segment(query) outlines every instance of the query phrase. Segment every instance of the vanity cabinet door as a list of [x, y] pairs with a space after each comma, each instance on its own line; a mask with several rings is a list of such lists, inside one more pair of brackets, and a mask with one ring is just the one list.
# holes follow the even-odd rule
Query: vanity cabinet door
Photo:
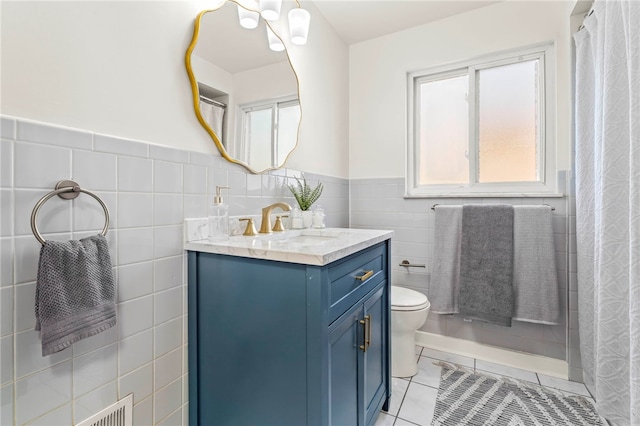
[[386, 338], [387, 329], [385, 325], [387, 316], [386, 301], [386, 281], [364, 299], [355, 305], [331, 325], [329, 332], [329, 363], [330, 381], [329, 385], [330, 397], [330, 420], [332, 426], [361, 426], [374, 424], [381, 408], [381, 403], [387, 400], [386, 396], [388, 375], [388, 356]]
[[348, 312], [332, 325], [329, 334], [329, 348], [328, 353], [329, 371], [330, 413], [329, 417], [331, 425], [362, 425], [362, 421], [360, 397], [358, 393], [361, 364], [359, 352], [359, 346], [363, 344], [363, 327], [360, 321], [363, 317], [363, 308], [361, 304], [359, 308], [353, 309]]
[[365, 412], [365, 424], [369, 425], [374, 423], [380, 409], [379, 402], [386, 389], [387, 380], [385, 367], [387, 360], [386, 328], [387, 314], [385, 299], [389, 296], [384, 291], [384, 285], [364, 302], [364, 315], [366, 330], [366, 339], [367, 349], [364, 353], [364, 377], [363, 396]]

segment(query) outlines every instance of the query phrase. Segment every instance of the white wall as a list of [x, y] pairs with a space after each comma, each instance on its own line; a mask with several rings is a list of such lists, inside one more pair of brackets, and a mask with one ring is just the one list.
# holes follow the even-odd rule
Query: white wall
[[[131, 139], [149, 141], [172, 147], [215, 154], [215, 146], [194, 115], [190, 88], [184, 63], [184, 55], [191, 40], [195, 15], [208, 4], [197, 1], [145, 1], [107, 2], [50, 1], [44, 2], [2, 2], [2, 65], [0, 109], [2, 114]], [[301, 47], [291, 45], [290, 53], [301, 80], [301, 95], [304, 100], [300, 145], [297, 153], [288, 161], [288, 167], [339, 177], [347, 177], [348, 49], [313, 6], [309, 4], [312, 20], [308, 45]]]
[[557, 90], [556, 110], [558, 147], [556, 156], [559, 170], [570, 169], [571, 82], [569, 17], [575, 1], [544, 2], [536, 1], [507, 1], [393, 34], [350, 46], [350, 110], [349, 135], [350, 155], [349, 170], [350, 178], [403, 177], [405, 172], [407, 88], [407, 72], [458, 61], [490, 53], [543, 42], [554, 41], [556, 45]]

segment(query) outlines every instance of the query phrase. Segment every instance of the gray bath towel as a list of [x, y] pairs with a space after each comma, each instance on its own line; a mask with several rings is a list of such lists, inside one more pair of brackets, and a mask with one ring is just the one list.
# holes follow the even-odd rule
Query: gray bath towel
[[115, 285], [112, 272], [108, 243], [101, 234], [76, 241], [60, 242], [56, 241], [48, 241], [41, 247], [37, 279], [35, 307], [36, 321], [36, 330], [41, 330], [42, 350], [43, 356], [63, 350], [75, 342], [87, 337], [100, 333], [116, 324], [115, 293]]
[[439, 205], [435, 209], [434, 249], [430, 284], [428, 297], [431, 304], [431, 312], [438, 314], [454, 314], [459, 312], [458, 303], [460, 267], [460, 259], [462, 224], [462, 206], [453, 206]]
[[551, 208], [547, 206], [514, 206], [514, 274], [513, 281], [515, 302], [513, 319], [522, 321], [545, 324], [558, 324], [560, 314], [559, 307], [559, 294], [556, 267]]
[[466, 318], [484, 321], [506, 326], [510, 326], [513, 313], [513, 207], [509, 205], [463, 205], [460, 277], [460, 314]]

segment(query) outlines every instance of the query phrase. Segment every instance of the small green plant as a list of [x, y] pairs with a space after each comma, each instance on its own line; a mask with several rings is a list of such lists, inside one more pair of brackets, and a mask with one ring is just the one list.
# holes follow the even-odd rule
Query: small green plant
[[289, 188], [296, 200], [302, 211], [307, 211], [311, 207], [314, 202], [318, 200], [322, 193], [323, 189], [323, 184], [319, 182], [315, 189], [311, 189], [304, 176], [302, 182], [296, 177], [297, 185], [290, 184]]

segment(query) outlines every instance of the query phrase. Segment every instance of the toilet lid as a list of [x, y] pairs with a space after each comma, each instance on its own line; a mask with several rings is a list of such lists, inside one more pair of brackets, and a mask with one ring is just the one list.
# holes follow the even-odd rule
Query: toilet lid
[[429, 307], [430, 304], [425, 294], [409, 289], [397, 286], [391, 286], [391, 300], [392, 310], [412, 311], [419, 310]]

